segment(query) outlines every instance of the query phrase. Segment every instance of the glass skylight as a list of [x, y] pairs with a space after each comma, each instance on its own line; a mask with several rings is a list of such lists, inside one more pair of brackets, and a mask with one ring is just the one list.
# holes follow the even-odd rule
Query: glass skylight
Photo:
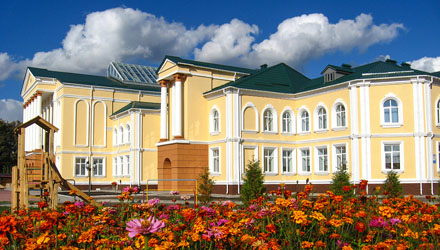
[[112, 62], [109, 66], [107, 70], [107, 76], [116, 78], [120, 80], [125, 81], [140, 83], [146, 83], [155, 84], [156, 82], [157, 76], [156, 72], [157, 68], [149, 66], [138, 65], [134, 64], [128, 64], [122, 63]]

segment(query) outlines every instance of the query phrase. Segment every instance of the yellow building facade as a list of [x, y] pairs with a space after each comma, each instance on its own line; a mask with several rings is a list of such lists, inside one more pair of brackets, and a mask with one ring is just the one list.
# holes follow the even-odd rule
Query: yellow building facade
[[[60, 129], [56, 141], [57, 165], [65, 179], [74, 179], [77, 184], [85, 185], [88, 179], [87, 164], [93, 167], [92, 181], [95, 186], [109, 186], [113, 181], [125, 185], [156, 185], [169, 188], [179, 188], [190, 186], [192, 182], [167, 182], [162, 180], [195, 178], [204, 167], [208, 167], [215, 182], [214, 191], [218, 193], [239, 193], [246, 164], [251, 160], [258, 160], [265, 176], [265, 183], [271, 189], [284, 182], [288, 188], [298, 190], [308, 182], [314, 183], [317, 191], [324, 191], [331, 182], [332, 174], [342, 167], [347, 168], [354, 184], [363, 179], [369, 180], [369, 189], [384, 182], [387, 172], [396, 170], [406, 193], [421, 194], [436, 194], [439, 179], [440, 131], [440, 74], [418, 71], [403, 63], [399, 65], [395, 61], [377, 62], [356, 67], [327, 65], [319, 78], [310, 79], [283, 63], [255, 70], [182, 59], [178, 57], [166, 56], [157, 71], [156, 85], [127, 83], [111, 77], [90, 76], [32, 68], [27, 70], [22, 92], [24, 103], [24, 122], [39, 114]], [[26, 150], [30, 152], [41, 147], [41, 130], [29, 128], [30, 137], [26, 138]]]

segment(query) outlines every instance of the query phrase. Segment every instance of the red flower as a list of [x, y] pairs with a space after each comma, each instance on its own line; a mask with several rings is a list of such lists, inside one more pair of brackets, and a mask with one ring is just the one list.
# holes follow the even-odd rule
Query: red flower
[[276, 233], [276, 227], [275, 225], [271, 223], [272, 224], [268, 224], [266, 227], [266, 231], [270, 232], [274, 234]]
[[344, 186], [343, 189], [344, 192], [347, 192], [351, 190], [351, 187], [349, 186]]
[[48, 207], [48, 203], [44, 201], [41, 201], [37, 203], [39, 208], [41, 209], [47, 207]]
[[364, 232], [366, 229], [365, 223], [364, 225], [362, 222], [357, 222], [355, 226], [355, 229], [360, 233]]
[[359, 182], [359, 187], [361, 190], [365, 190], [368, 184], [368, 181], [366, 180], [361, 180], [360, 184]]

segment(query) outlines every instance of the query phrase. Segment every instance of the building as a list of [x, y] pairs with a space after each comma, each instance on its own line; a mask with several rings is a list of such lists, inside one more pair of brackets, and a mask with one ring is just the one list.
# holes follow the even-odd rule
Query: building
[[[24, 122], [38, 114], [60, 128], [56, 141], [57, 165], [65, 179], [74, 179], [78, 185], [87, 185], [87, 164], [93, 164], [92, 180], [94, 187], [110, 185], [113, 181], [129, 185], [157, 185], [161, 188], [186, 188], [191, 181], [181, 182], [156, 181], [159, 179], [195, 179], [201, 169], [208, 166], [215, 181], [215, 193], [238, 193], [247, 161], [259, 160], [268, 186], [284, 183], [292, 189], [311, 181], [318, 192], [327, 189], [334, 171], [343, 166], [349, 170], [354, 184], [366, 178], [372, 186], [382, 184], [388, 171], [398, 172], [406, 193], [423, 194], [436, 193], [439, 178], [440, 136], [440, 72], [429, 73], [412, 69], [409, 64], [389, 60], [376, 62], [356, 67], [327, 65], [319, 78], [310, 79], [284, 63], [269, 67], [265, 65], [255, 70], [183, 59], [167, 55], [157, 70], [157, 75], [139, 66], [113, 63], [109, 66], [108, 77], [93, 76], [28, 68], [22, 90], [24, 102]], [[29, 128], [31, 135], [26, 142], [26, 149], [30, 152], [41, 147], [42, 138], [41, 131]], [[153, 75], [157, 80], [156, 84], [143, 74]]]

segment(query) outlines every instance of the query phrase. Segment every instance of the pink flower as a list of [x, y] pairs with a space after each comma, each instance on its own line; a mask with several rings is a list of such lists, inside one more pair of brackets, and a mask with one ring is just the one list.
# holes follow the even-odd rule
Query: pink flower
[[76, 206], [79, 208], [85, 207], [83, 206], [85, 205], [84, 202], [78, 201], [77, 201], [73, 204]]
[[123, 188], [123, 192], [130, 192], [130, 188], [131, 187], [127, 186]]
[[134, 219], [126, 223], [126, 229], [129, 233], [128, 236], [133, 239], [136, 235], [141, 234], [145, 234], [159, 232], [161, 228], [165, 227], [165, 223], [162, 221], [158, 220], [155, 218], [150, 216], [147, 220], [142, 219]]
[[159, 203], [161, 201], [157, 198], [155, 198], [148, 201], [149, 206], [150, 205], [153, 206]]
[[173, 195], [179, 195], [179, 191], [170, 191], [170, 195], [171, 195], [175, 196]]

